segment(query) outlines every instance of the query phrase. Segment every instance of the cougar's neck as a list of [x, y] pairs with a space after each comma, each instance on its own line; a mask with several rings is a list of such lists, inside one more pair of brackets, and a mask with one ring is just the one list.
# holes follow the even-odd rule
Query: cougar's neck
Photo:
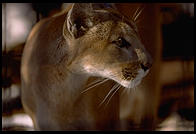
[[67, 70], [67, 75], [65, 80], [66, 86], [65, 84], [66, 88], [65, 86], [66, 90], [67, 93], [68, 91], [68, 93], [74, 102], [74, 97], [76, 100], [78, 96], [79, 97], [81, 94], [81, 93], [84, 89], [86, 83], [89, 77], [90, 76], [88, 76], [85, 74], [81, 74], [71, 70]]

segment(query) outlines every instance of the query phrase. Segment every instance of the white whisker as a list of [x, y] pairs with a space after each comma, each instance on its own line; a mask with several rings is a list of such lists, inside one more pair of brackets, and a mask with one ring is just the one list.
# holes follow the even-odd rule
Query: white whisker
[[106, 79], [99, 79], [97, 80], [96, 80], [91, 83], [86, 86], [89, 87], [93, 85], [102, 81]]
[[111, 96], [105, 106], [107, 106], [109, 103], [111, 99], [118, 90], [120, 89], [121, 85], [118, 85], [118, 87], [115, 91]]
[[127, 94], [130, 94], [131, 90], [131, 88], [127, 88], [128, 90]]
[[121, 95], [125, 94], [126, 91], [127, 93], [127, 88], [124, 87], [122, 93], [121, 91]]
[[134, 13], [132, 17], [132, 19], [133, 21], [140, 7], [138, 7]]
[[104, 98], [103, 100], [99, 105], [99, 107], [102, 105], [111, 93], [112, 92], [117, 88], [119, 84], [116, 83], [109, 92]]
[[95, 82], [94, 86], [92, 83], [91, 86], [81, 92], [82, 93], [83, 93], [98, 85], [99, 85], [109, 80], [110, 79], [104, 79], [104, 80], [99, 82]]
[[135, 22], [143, 10], [145, 8], [142, 8], [135, 17], [134, 20]]

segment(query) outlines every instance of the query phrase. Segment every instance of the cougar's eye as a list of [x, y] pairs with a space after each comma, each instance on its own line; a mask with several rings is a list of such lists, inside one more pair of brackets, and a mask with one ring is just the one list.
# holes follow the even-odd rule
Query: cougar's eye
[[131, 46], [131, 44], [127, 42], [124, 38], [121, 37], [116, 40], [111, 43], [113, 43], [117, 45], [118, 47], [122, 48], [126, 47], [127, 48]]

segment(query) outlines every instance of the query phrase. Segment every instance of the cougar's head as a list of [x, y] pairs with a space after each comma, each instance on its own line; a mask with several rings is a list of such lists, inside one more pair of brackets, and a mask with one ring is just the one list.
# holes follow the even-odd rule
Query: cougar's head
[[140, 83], [142, 79], [148, 72], [152, 64], [152, 61], [150, 56], [142, 44], [138, 34], [136, 26], [133, 21], [129, 20], [125, 17], [115, 10], [111, 9], [98, 9], [93, 8], [92, 4], [73, 4], [67, 15], [66, 20], [64, 24], [63, 34], [66, 39], [69, 40], [70, 63], [70, 67], [78, 69], [75, 70], [86, 74], [90, 76], [98, 76], [108, 78], [113, 80], [117, 82], [123, 86], [127, 88], [132, 88], [136, 86]]

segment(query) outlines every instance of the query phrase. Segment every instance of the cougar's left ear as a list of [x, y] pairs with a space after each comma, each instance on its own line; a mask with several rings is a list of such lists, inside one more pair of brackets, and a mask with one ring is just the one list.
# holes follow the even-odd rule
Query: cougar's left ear
[[83, 35], [87, 32], [89, 28], [93, 26], [92, 18], [93, 16], [93, 12], [92, 5], [88, 3], [75, 3], [77, 4], [73, 4], [67, 15], [67, 18], [65, 22], [67, 26], [67, 30], [68, 30], [72, 37], [77, 38], [81, 37]]

